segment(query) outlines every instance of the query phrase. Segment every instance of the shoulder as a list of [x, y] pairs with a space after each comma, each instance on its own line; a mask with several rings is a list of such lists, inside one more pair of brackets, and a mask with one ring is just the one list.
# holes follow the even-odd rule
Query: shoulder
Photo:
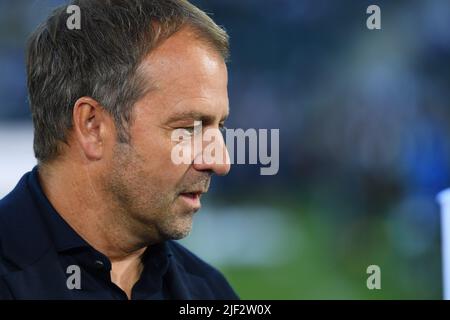
[[7, 244], [14, 239], [14, 234], [19, 234], [23, 232], [19, 227], [27, 222], [21, 218], [23, 212], [30, 209], [27, 195], [24, 189], [26, 188], [21, 180], [15, 188], [8, 194], [0, 200], [0, 276], [11, 271], [15, 271], [15, 269], [9, 261], [5, 252]]
[[5, 247], [5, 243], [9, 238], [10, 227], [8, 224], [12, 217], [10, 216], [17, 213], [18, 209], [23, 201], [21, 201], [20, 197], [17, 197], [17, 192], [12, 192], [0, 200], [0, 300], [12, 299], [10, 291], [3, 277], [7, 274], [18, 270], [17, 266], [13, 263], [6, 257], [4, 247]]
[[0, 243], [4, 240], [6, 240], [15, 233], [19, 233], [27, 226], [27, 222], [30, 223], [27, 219], [27, 213], [31, 212], [35, 210], [34, 204], [27, 186], [26, 182], [28, 174], [25, 174], [20, 180], [12, 191], [4, 197], [0, 199]]
[[42, 223], [39, 217], [38, 209], [31, 193], [27, 182], [30, 172], [27, 172], [20, 180], [12, 191], [0, 200], [0, 274], [10, 271], [15, 271], [19, 266], [23, 267], [37, 255], [41, 253], [43, 248], [46, 244], [46, 238], [42, 236]]
[[26, 173], [19, 181], [12, 191], [10, 191], [7, 195], [0, 199], [0, 224], [8, 222], [8, 218], [13, 218], [22, 212], [27, 209], [30, 210], [32, 205], [33, 205], [30, 193], [27, 184], [27, 180], [30, 173]]
[[184, 268], [186, 272], [204, 279], [213, 290], [218, 293], [218, 299], [239, 299], [237, 295], [221, 272], [217, 269], [204, 261], [188, 249], [176, 241], [167, 241], [167, 244], [175, 260]]

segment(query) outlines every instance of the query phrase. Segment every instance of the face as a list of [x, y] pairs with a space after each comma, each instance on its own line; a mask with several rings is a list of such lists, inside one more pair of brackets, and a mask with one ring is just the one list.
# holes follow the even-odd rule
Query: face
[[[220, 55], [197, 39], [189, 29], [183, 29], [168, 39], [145, 59], [140, 69], [151, 82], [153, 89], [134, 106], [133, 119], [130, 130], [131, 142], [127, 144], [115, 144], [105, 177], [105, 188], [121, 208], [124, 216], [119, 218], [137, 235], [147, 242], [182, 238], [188, 235], [191, 229], [193, 216], [200, 208], [200, 196], [207, 192], [212, 174], [225, 175], [230, 169], [229, 164], [196, 162], [201, 155], [192, 153], [192, 162], [187, 164], [175, 164], [171, 158], [172, 150], [179, 142], [173, 141], [172, 134], [176, 129], [185, 128], [186, 135], [192, 133], [194, 121], [202, 121], [203, 130], [219, 130], [228, 115], [227, 72], [226, 66]], [[223, 153], [227, 153], [223, 140], [219, 134]], [[203, 143], [204, 148], [208, 143]]]

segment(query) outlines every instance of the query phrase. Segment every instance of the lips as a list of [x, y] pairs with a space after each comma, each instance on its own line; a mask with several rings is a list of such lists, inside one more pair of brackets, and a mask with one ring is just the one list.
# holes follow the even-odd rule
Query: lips
[[192, 192], [186, 192], [180, 193], [180, 196], [189, 207], [195, 210], [196, 210], [200, 209], [201, 205], [200, 201], [201, 195], [204, 193], [201, 191], [194, 191]]
[[195, 198], [201, 196], [202, 192], [185, 192], [187, 193], [182, 193], [180, 194], [188, 197], [190, 197]]

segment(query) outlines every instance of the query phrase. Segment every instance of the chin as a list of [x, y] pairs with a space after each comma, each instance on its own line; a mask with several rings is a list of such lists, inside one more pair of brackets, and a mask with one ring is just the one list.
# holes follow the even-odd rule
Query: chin
[[168, 240], [180, 240], [184, 238], [185, 238], [190, 235], [190, 229], [189, 231], [181, 233], [178, 233], [172, 234], [171, 238]]
[[178, 221], [174, 223], [168, 224], [167, 223], [160, 227], [159, 229], [162, 240], [178, 240], [182, 239], [186, 237], [191, 233], [192, 227], [192, 219], [188, 219], [190, 221], [186, 221], [187, 219], [179, 219], [182, 221]]
[[191, 232], [191, 228], [183, 230], [173, 230], [168, 232], [162, 233], [162, 240], [180, 240], [188, 236]]

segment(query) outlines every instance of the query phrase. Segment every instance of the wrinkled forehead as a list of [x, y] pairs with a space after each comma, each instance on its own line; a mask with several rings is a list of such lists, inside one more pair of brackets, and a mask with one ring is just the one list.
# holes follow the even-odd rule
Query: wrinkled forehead
[[197, 36], [195, 32], [188, 28], [184, 28], [166, 40], [148, 55], [141, 64], [141, 70], [148, 73], [159, 88], [170, 87], [176, 82], [180, 82], [180, 86], [189, 84], [187, 80], [200, 79], [211, 82], [211, 85], [217, 84], [217, 86], [226, 85], [227, 77], [227, 72], [226, 65], [221, 55], [212, 48]]
[[140, 67], [140, 72], [153, 88], [150, 94], [150, 99], [157, 103], [158, 112], [168, 117], [174, 113], [189, 112], [206, 112], [208, 116], [221, 117], [228, 113], [228, 103], [227, 84], [228, 80], [226, 64], [219, 54], [188, 31], [180, 31], [168, 39], [145, 58]]

